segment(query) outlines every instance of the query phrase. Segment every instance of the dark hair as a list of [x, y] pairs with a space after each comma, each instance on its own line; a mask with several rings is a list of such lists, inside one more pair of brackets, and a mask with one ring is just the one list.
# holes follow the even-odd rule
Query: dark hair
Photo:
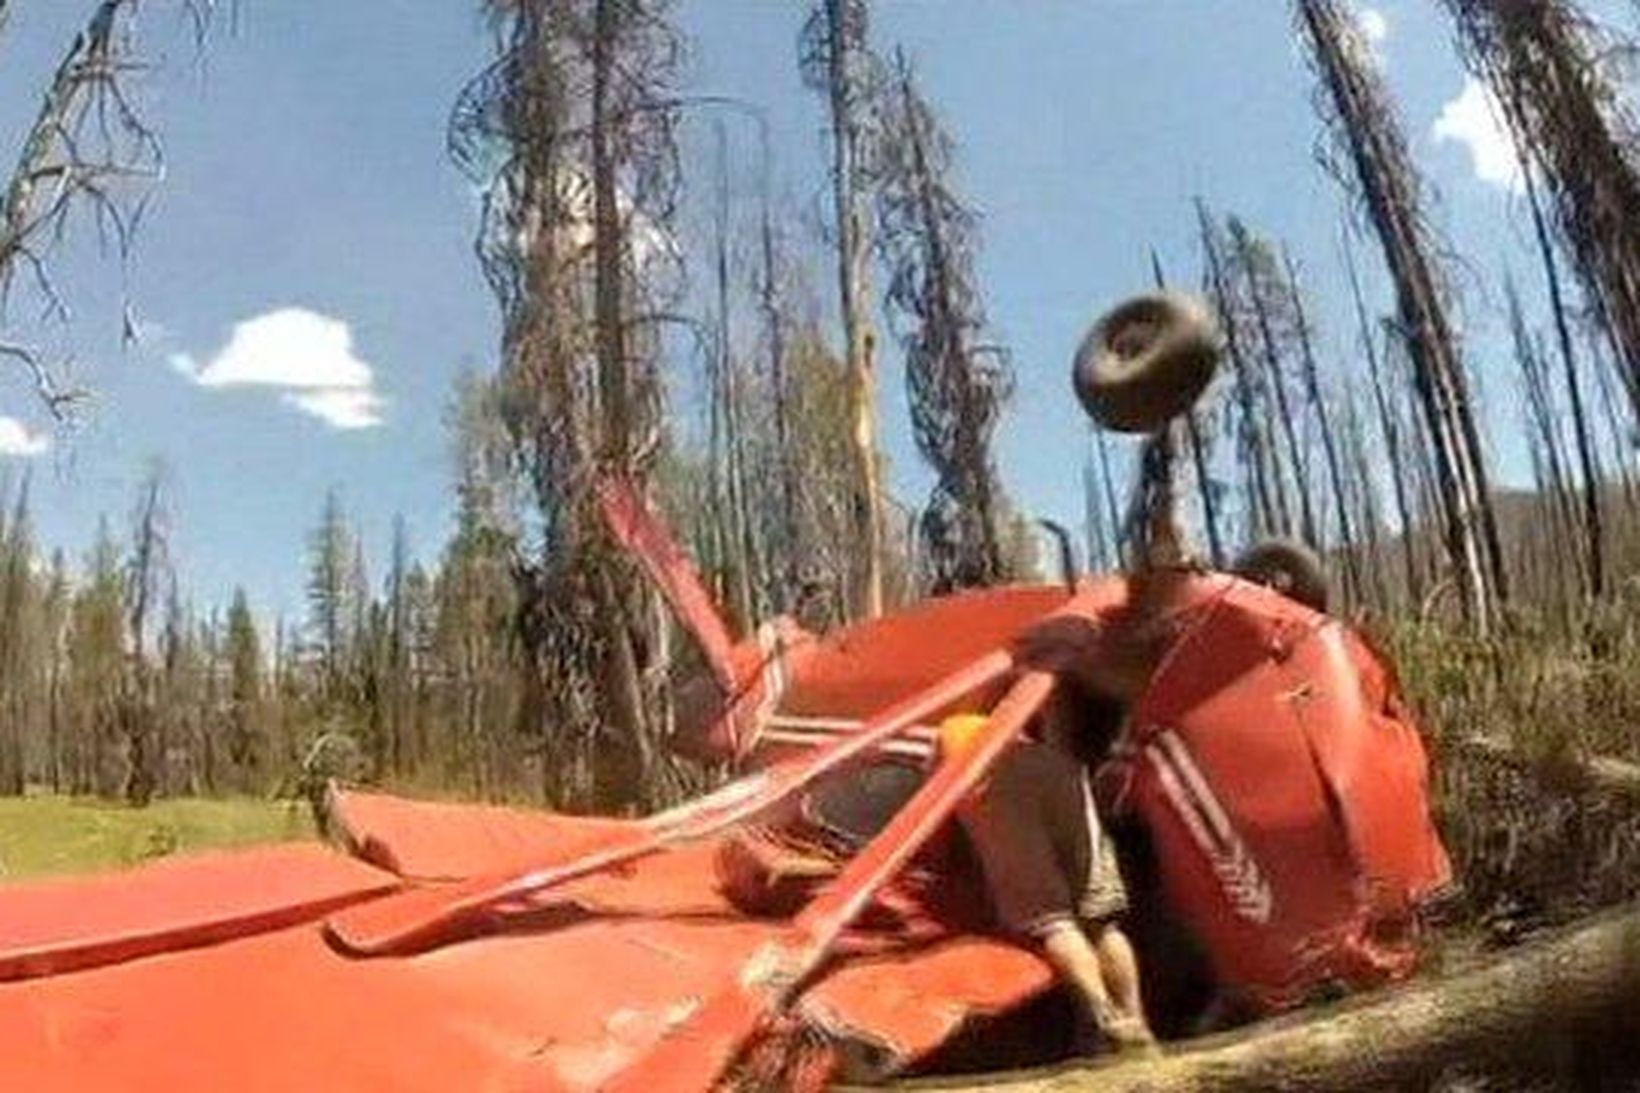
[[1315, 610], [1326, 612], [1330, 599], [1330, 586], [1320, 556], [1304, 543], [1289, 538], [1268, 538], [1257, 543], [1238, 556], [1232, 570], [1236, 575], [1273, 588], [1290, 598]]

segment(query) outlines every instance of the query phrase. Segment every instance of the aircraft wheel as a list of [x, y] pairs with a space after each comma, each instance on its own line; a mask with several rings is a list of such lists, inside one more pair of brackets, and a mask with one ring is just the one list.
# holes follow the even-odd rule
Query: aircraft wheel
[[1134, 297], [1103, 315], [1088, 332], [1075, 355], [1073, 378], [1075, 390], [1086, 411], [1103, 427], [1132, 434], [1153, 432], [1190, 407], [1212, 379], [1220, 349], [1217, 327], [1203, 302], [1189, 295], [1167, 292]]

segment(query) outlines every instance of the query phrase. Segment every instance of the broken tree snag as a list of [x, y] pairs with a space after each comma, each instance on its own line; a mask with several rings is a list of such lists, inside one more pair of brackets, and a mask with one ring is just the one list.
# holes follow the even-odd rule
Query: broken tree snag
[[1630, 909], [1619, 915], [1605, 916], [1469, 972], [1411, 984], [1317, 1013], [1301, 1014], [1182, 1046], [1160, 1060], [1106, 1063], [1013, 1075], [998, 1081], [915, 1083], [915, 1088], [982, 1090], [986, 1093], [1155, 1093], [1262, 1090], [1302, 1091], [1427, 1089], [1455, 1075], [1546, 1075], [1582, 1088], [1640, 1068], [1640, 911]]

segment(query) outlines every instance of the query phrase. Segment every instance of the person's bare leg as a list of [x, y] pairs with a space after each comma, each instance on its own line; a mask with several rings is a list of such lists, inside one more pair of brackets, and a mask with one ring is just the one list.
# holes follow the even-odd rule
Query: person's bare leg
[[1119, 1051], [1154, 1050], [1155, 1039], [1145, 1019], [1140, 999], [1136, 959], [1130, 944], [1120, 931], [1110, 926], [1097, 927], [1097, 937], [1091, 940], [1078, 924], [1069, 920], [1052, 925], [1041, 937], [1044, 952], [1062, 982], [1074, 987], [1087, 1016], [1109, 1047]]
[[1101, 958], [1077, 922], [1067, 919], [1049, 926], [1040, 937], [1044, 954], [1061, 981], [1074, 989], [1085, 1012], [1099, 1030], [1105, 1031], [1120, 1017], [1107, 989]]
[[1138, 1022], [1149, 1036], [1141, 995], [1139, 974], [1136, 954], [1130, 941], [1120, 929], [1108, 923], [1093, 927], [1095, 934], [1091, 944], [1099, 958], [1101, 974], [1109, 997], [1120, 1017]]

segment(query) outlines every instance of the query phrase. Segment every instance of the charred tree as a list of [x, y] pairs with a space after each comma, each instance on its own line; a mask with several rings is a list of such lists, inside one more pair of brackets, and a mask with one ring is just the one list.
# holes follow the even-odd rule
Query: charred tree
[[1342, 181], [1352, 180], [1378, 236], [1396, 288], [1400, 324], [1407, 341], [1420, 408], [1431, 443], [1438, 488], [1444, 503], [1446, 556], [1467, 615], [1481, 633], [1490, 629], [1498, 603], [1507, 598], [1507, 576], [1484, 464], [1484, 456], [1455, 331], [1449, 319], [1445, 289], [1432, 256], [1435, 250], [1421, 212], [1420, 186], [1388, 94], [1370, 50], [1350, 12], [1336, 0], [1298, 0], [1298, 19], [1309, 46], [1319, 82], [1317, 104], [1341, 149], [1348, 168], [1337, 172]]
[[1633, 51], [1634, 45], [1601, 28], [1569, 0], [1445, 0], [1457, 26], [1461, 51], [1473, 72], [1491, 86], [1530, 173], [1540, 171], [1549, 191], [1557, 233], [1588, 294], [1600, 303], [1598, 313], [1617, 352], [1635, 415], [1640, 418], [1640, 224], [1633, 212], [1640, 207], [1640, 130], [1620, 82], [1611, 76], [1610, 56]]
[[[1299, 421], [1288, 397], [1283, 361], [1289, 316], [1277, 313], [1284, 303], [1281, 278], [1267, 243], [1255, 237], [1238, 218], [1230, 217], [1228, 228], [1258, 343], [1265, 368], [1264, 388], [1286, 448], [1286, 474], [1277, 459], [1274, 468], [1279, 495], [1286, 497], [1286, 484], [1289, 474], [1295, 490], [1302, 538], [1312, 547], [1322, 546], [1310, 496], [1308, 466], [1299, 439]], [[1283, 508], [1290, 511], [1284, 500]]]
[[1108, 443], [1104, 430], [1094, 427], [1092, 431], [1093, 436], [1092, 443], [1097, 456], [1097, 467], [1105, 508], [1105, 524], [1111, 546], [1111, 556], [1114, 564], [1119, 567], [1125, 567], [1131, 559], [1125, 538], [1122, 533], [1123, 527]]
[[1522, 163], [1528, 204], [1547, 287], [1574, 434], [1581, 478], [1586, 594], [1594, 600], [1603, 595], [1605, 587], [1605, 523], [1600, 496], [1602, 477], [1584, 397], [1559, 270], [1537, 186], [1528, 164]]
[[1339, 422], [1342, 429], [1338, 444], [1341, 462], [1352, 471], [1344, 480], [1349, 494], [1347, 502], [1356, 514], [1354, 526], [1360, 533], [1356, 549], [1364, 552], [1364, 559], [1358, 568], [1366, 574], [1366, 583], [1361, 595], [1360, 603], [1387, 616], [1394, 604], [1384, 572], [1385, 565], [1381, 538], [1384, 526], [1381, 515], [1374, 461], [1355, 393], [1351, 391], [1342, 397], [1333, 420]]
[[1378, 343], [1368, 316], [1347, 234], [1344, 241], [1345, 264], [1350, 284], [1360, 340], [1381, 438], [1384, 445], [1398, 525], [1404, 576], [1408, 598], [1415, 603], [1423, 598], [1423, 582], [1414, 539], [1414, 513], [1407, 478], [1410, 470], [1405, 460], [1404, 443], [1380, 362]]
[[148, 656], [147, 636], [162, 584], [169, 571], [168, 510], [164, 494], [164, 471], [157, 465], [150, 469], [140, 486], [131, 521], [131, 551], [125, 574], [126, 623], [131, 642], [120, 716], [127, 752], [127, 770], [123, 790], [126, 800], [133, 805], [146, 806], [159, 786], [161, 755], [156, 755], [157, 731], [153, 673]]
[[1338, 543], [1343, 555], [1347, 582], [1351, 594], [1359, 599], [1364, 593], [1357, 539], [1352, 524], [1337, 436], [1322, 389], [1319, 369], [1315, 354], [1311, 329], [1298, 282], [1296, 269], [1290, 254], [1283, 248], [1283, 273], [1290, 295], [1290, 307], [1300, 354], [1301, 369], [1307, 401], [1318, 427], [1338, 524]]
[[714, 328], [709, 385], [710, 417], [708, 465], [714, 516], [711, 529], [718, 543], [717, 556], [723, 567], [729, 595], [725, 598], [735, 619], [748, 626], [766, 613], [764, 574], [755, 525], [751, 518], [746, 469], [746, 447], [741, 376], [732, 341], [730, 246], [731, 220], [727, 134], [720, 120], [714, 127], [716, 151], [713, 211], [713, 244], [712, 255], [715, 302]]
[[1205, 202], [1197, 198], [1196, 207], [1201, 244], [1203, 248], [1206, 287], [1217, 311], [1233, 376], [1231, 405], [1237, 417], [1235, 431], [1246, 487], [1247, 539], [1286, 532], [1285, 521], [1278, 510], [1270, 479], [1269, 445], [1259, 406], [1251, 362], [1243, 338], [1219, 234], [1210, 217]]
[[1119, 568], [1119, 563], [1113, 559], [1107, 529], [1108, 520], [1104, 508], [1104, 499], [1095, 447], [1094, 431], [1090, 430], [1089, 445], [1084, 457], [1081, 475], [1085, 546], [1088, 568], [1095, 573]]
[[27, 785], [26, 752], [29, 706], [28, 666], [30, 637], [29, 612], [31, 593], [30, 568], [34, 547], [29, 515], [29, 483], [26, 477], [19, 487], [7, 522], [5, 508], [4, 484], [0, 484], [0, 796], [23, 796]]
[[821, 0], [806, 23], [801, 39], [801, 61], [808, 83], [826, 96], [831, 121], [831, 183], [837, 242], [839, 301], [845, 336], [851, 433], [857, 475], [850, 500], [854, 533], [853, 609], [858, 616], [873, 617], [881, 613], [884, 600], [884, 510], [876, 435], [875, 384], [875, 342], [869, 281], [870, 223], [866, 182], [870, 134], [870, 107], [879, 73], [867, 46], [868, 10], [866, 0]]
[[520, 634], [529, 662], [519, 713], [521, 730], [539, 742], [540, 773], [548, 800], [618, 809], [664, 797], [669, 769], [657, 746], [666, 724], [657, 605], [636, 569], [608, 541], [597, 515], [593, 488], [601, 476], [619, 476], [646, 493], [661, 439], [661, 392], [655, 369], [659, 317], [678, 290], [679, 273], [667, 226], [675, 203], [677, 98], [668, 90], [680, 49], [662, 0], [547, 0], [530, 4], [492, 3], [500, 57], [463, 91], [452, 118], [453, 155], [485, 188], [485, 214], [477, 249], [502, 309], [503, 416], [534, 498], [534, 549], [514, 559]]
[[[161, 139], [145, 115], [143, 98], [134, 82], [154, 65], [143, 54], [139, 25], [140, 0], [97, 0], [85, 25], [69, 44], [42, 95], [39, 110], [18, 141], [18, 161], [0, 189], [0, 362], [17, 367], [50, 417], [64, 419], [88, 395], [47, 352], [9, 325], [7, 311], [13, 308], [66, 323], [70, 312], [53, 274], [55, 254], [78, 220], [89, 222], [105, 250], [123, 261], [128, 257], [152, 189], [165, 172]], [[193, 32], [196, 47], [202, 46], [212, 25], [217, 0], [179, 0], [177, 5]], [[139, 336], [135, 315], [126, 301], [121, 327], [128, 342]], [[9, 5], [0, 1], [0, 31], [4, 30]]]
[[801, 488], [793, 445], [789, 392], [790, 354], [790, 318], [787, 312], [781, 248], [777, 240], [770, 188], [770, 156], [765, 129], [760, 171], [758, 243], [759, 266], [755, 285], [762, 326], [763, 347], [774, 447], [776, 478], [775, 519], [766, 521], [764, 540], [770, 562], [770, 598], [779, 610], [790, 611], [805, 553], [798, 504]]
[[[1530, 553], [1539, 558], [1550, 550], [1550, 542], [1575, 542], [1583, 537], [1573, 506], [1573, 492], [1559, 425], [1560, 417], [1539, 341], [1528, 328], [1512, 278], [1505, 285], [1516, 362], [1520, 373], [1525, 428], [1540, 500], [1545, 510], [1552, 537]], [[1563, 567], [1554, 565], [1544, 584], [1558, 587]], [[1574, 566], [1581, 586], [1590, 579], [1582, 564]], [[1564, 606], [1565, 588], [1545, 587]]]
[[999, 531], [1001, 496], [991, 451], [992, 438], [1012, 381], [1005, 351], [984, 341], [985, 318], [973, 266], [975, 217], [952, 188], [952, 143], [920, 92], [907, 57], [896, 55], [893, 96], [881, 119], [881, 148], [876, 167], [877, 237], [889, 275], [886, 296], [892, 314], [900, 320], [913, 431], [919, 450], [936, 473], [935, 489], [919, 521], [933, 589], [940, 591], [993, 584], [1008, 576]]

